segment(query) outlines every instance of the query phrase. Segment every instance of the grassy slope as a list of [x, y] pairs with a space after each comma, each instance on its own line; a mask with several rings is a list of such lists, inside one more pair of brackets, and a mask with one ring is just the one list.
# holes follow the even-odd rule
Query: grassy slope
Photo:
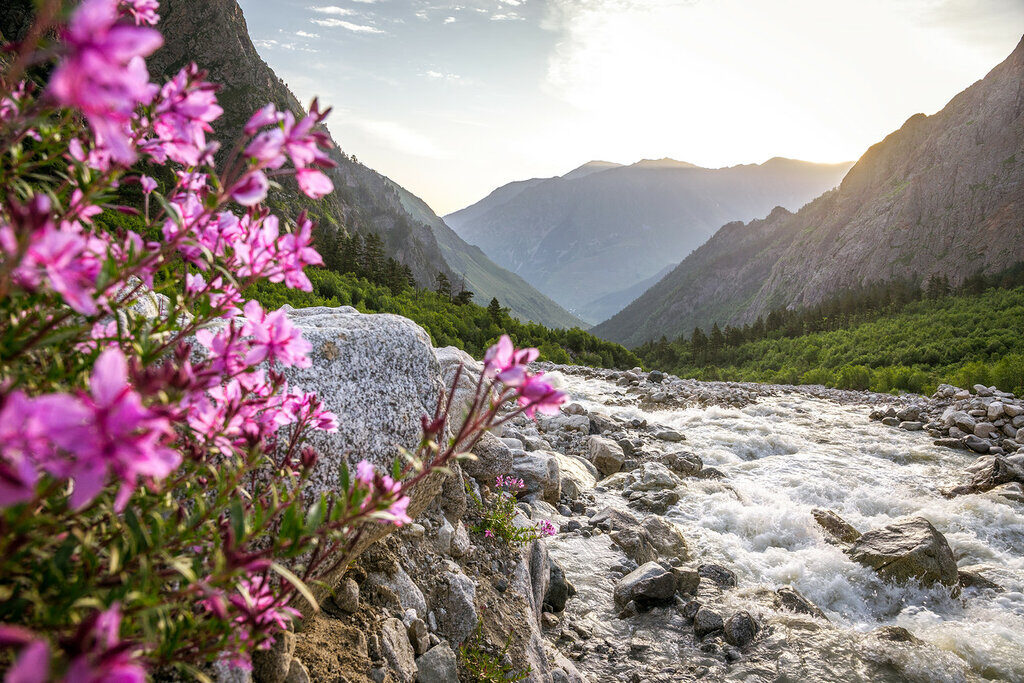
[[869, 388], [881, 391], [905, 390], [929, 392], [942, 381], [967, 387], [975, 383], [992, 384], [1015, 393], [1024, 391], [1024, 286], [1013, 289], [992, 289], [979, 295], [950, 297], [934, 301], [921, 301], [910, 304], [902, 312], [834, 331], [755, 341], [721, 351], [709, 366], [699, 366], [691, 360], [688, 349], [673, 343], [671, 350], [651, 348], [642, 355], [647, 365], [667, 369], [679, 375], [706, 379], [817, 384], [849, 388]]

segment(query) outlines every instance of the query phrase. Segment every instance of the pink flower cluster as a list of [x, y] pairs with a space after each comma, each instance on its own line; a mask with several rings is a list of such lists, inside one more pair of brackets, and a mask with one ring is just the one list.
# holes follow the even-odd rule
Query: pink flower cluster
[[363, 503], [363, 509], [368, 510], [375, 500], [380, 500], [387, 505], [386, 509], [378, 514], [381, 519], [399, 526], [413, 522], [406, 512], [411, 498], [402, 494], [402, 483], [394, 480], [389, 476], [382, 476], [377, 474], [373, 465], [368, 461], [364, 460], [357, 463], [355, 481], [367, 488], [371, 495], [366, 498]]
[[552, 415], [557, 414], [567, 397], [565, 393], [557, 390], [543, 379], [543, 372], [533, 373], [529, 371], [528, 364], [534, 361], [540, 353], [534, 348], [516, 349], [508, 335], [502, 335], [497, 343], [486, 351], [484, 362], [484, 376], [496, 378], [507, 387], [514, 389], [517, 394], [517, 400], [526, 415], [532, 418], [536, 412]]
[[40, 472], [74, 481], [70, 504], [77, 508], [92, 502], [112, 474], [121, 484], [115, 507], [122, 509], [140, 480], [159, 482], [180, 464], [181, 455], [169, 447], [172, 437], [171, 425], [166, 417], [143, 404], [142, 397], [128, 385], [127, 361], [120, 349], [112, 348], [101, 353], [94, 366], [89, 392], [76, 395], [58, 393], [29, 398], [20, 392], [13, 392], [4, 398], [0, 416], [0, 508], [33, 499]]
[[[105, 610], [95, 613], [81, 625], [68, 649], [79, 654], [72, 658], [63, 679], [64, 683], [98, 683], [102, 681], [116, 681], [120, 683], [146, 683], [147, 671], [130, 642], [123, 641], [120, 636], [122, 618], [119, 604], [115, 603]], [[7, 672], [4, 679], [5, 683], [45, 683], [51, 680], [51, 651], [46, 641], [38, 638], [30, 630], [9, 626], [0, 626], [0, 646], [21, 647], [20, 652], [12, 667]]]
[[546, 520], [541, 520], [537, 526], [538, 531], [541, 536], [552, 536], [556, 534], [556, 530], [554, 526], [550, 521]]
[[511, 475], [503, 476], [499, 474], [496, 478], [496, 488], [504, 488], [510, 491], [517, 491], [525, 489], [525, 482], [521, 479], [515, 477]]

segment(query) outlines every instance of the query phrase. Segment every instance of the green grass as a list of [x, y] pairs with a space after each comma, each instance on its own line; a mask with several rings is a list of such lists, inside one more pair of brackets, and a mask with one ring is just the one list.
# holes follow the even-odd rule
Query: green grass
[[976, 295], [964, 295], [912, 302], [895, 314], [885, 315], [841, 329], [789, 337], [761, 339], [712, 352], [709, 362], [695, 363], [686, 341], [650, 344], [638, 351], [647, 366], [667, 370], [683, 377], [796, 384], [820, 384], [839, 388], [930, 393], [940, 382], [969, 387], [977, 382], [1024, 394], [1024, 286], [1010, 289], [991, 289]]

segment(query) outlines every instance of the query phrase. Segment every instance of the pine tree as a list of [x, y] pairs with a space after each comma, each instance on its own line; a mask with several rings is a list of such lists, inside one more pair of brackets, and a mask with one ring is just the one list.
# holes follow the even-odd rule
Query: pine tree
[[450, 300], [452, 295], [452, 290], [450, 280], [444, 272], [438, 272], [436, 279], [436, 292]]
[[502, 316], [502, 309], [500, 304], [496, 297], [492, 297], [487, 309], [490, 319], [497, 325], [501, 326]]

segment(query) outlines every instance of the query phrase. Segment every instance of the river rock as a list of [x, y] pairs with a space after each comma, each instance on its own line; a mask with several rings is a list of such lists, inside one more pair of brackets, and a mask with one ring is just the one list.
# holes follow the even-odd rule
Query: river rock
[[677, 558], [681, 561], [686, 561], [688, 557], [688, 547], [682, 532], [675, 524], [658, 515], [650, 515], [641, 522], [640, 528], [647, 538], [650, 544], [660, 556], [667, 558]]
[[402, 621], [396, 618], [388, 618], [381, 624], [380, 643], [382, 653], [392, 672], [398, 680], [404, 683], [412, 683], [415, 678], [417, 669], [415, 661], [415, 653], [407, 635], [407, 631]]
[[979, 564], [960, 567], [958, 570], [959, 583], [962, 588], [975, 588], [981, 590], [986, 589], [1001, 592], [1004, 590], [1002, 586], [996, 582], [986, 577], [985, 573], [991, 569], [988, 565]]
[[790, 611], [827, 620], [826, 616], [822, 610], [804, 596], [796, 589], [790, 586], [783, 586], [776, 590], [777, 604], [780, 607]]
[[706, 578], [723, 589], [737, 586], [737, 579], [736, 575], [732, 570], [717, 564], [708, 563], [698, 566], [698, 572], [701, 577]]
[[548, 503], [557, 504], [561, 493], [561, 476], [558, 461], [550, 452], [542, 451], [525, 452], [521, 451], [513, 451], [513, 458], [512, 475], [523, 480], [525, 488], [521, 493], [525, 495], [534, 495]]
[[812, 516], [819, 525], [827, 534], [827, 540], [833, 541], [841, 545], [848, 545], [853, 543], [861, 536], [860, 532], [834, 512], [830, 510], [816, 508], [812, 510]]
[[722, 616], [718, 613], [706, 607], [701, 607], [695, 614], [693, 623], [695, 635], [700, 639], [706, 636], [723, 630], [725, 625]]
[[746, 611], [739, 611], [731, 616], [724, 624], [725, 639], [728, 643], [737, 647], [744, 647], [753, 641], [760, 629], [758, 622]]
[[1011, 483], [1024, 484], [1024, 468], [1004, 456], [986, 456], [978, 459], [976, 464], [969, 468], [973, 473], [971, 480], [966, 484], [957, 487], [947, 492], [947, 496], [952, 496], [977, 493], [983, 493], [1002, 485]]
[[672, 601], [676, 591], [676, 579], [674, 575], [655, 562], [647, 562], [622, 578], [616, 586], [614, 592], [614, 599], [616, 604], [622, 606], [631, 601], [635, 601], [638, 607], [642, 608]]
[[696, 455], [686, 451], [674, 451], [656, 455], [654, 460], [664, 465], [676, 475], [686, 477], [699, 475], [703, 467], [703, 461]]
[[633, 526], [614, 531], [610, 535], [611, 540], [622, 549], [626, 556], [639, 565], [654, 561], [658, 558], [658, 553], [650, 541], [646, 533], [637, 526]]
[[615, 441], [599, 436], [590, 436], [588, 440], [589, 458], [602, 476], [608, 476], [619, 471], [625, 459], [622, 449]]
[[596, 485], [596, 481], [601, 475], [593, 464], [580, 456], [564, 454], [553, 450], [551, 454], [558, 463], [561, 477], [561, 495], [570, 501], [576, 501], [582, 493], [591, 489]]
[[409, 620], [407, 628], [407, 634], [414, 651], [417, 656], [424, 654], [429, 648], [430, 641], [429, 634], [426, 623], [421, 619], [417, 618], [413, 618]]
[[509, 445], [489, 432], [484, 432], [471, 452], [475, 459], [469, 459], [459, 462], [465, 474], [489, 486], [493, 485], [497, 476], [506, 474], [512, 469], [513, 461], [513, 452]]
[[455, 653], [447, 642], [441, 642], [422, 655], [416, 662], [417, 670], [416, 683], [450, 683], [458, 681], [457, 660]]
[[628, 473], [624, 486], [634, 491], [657, 491], [667, 489], [673, 489], [681, 483], [679, 479], [664, 465], [659, 462], [645, 462], [638, 468]]
[[556, 613], [564, 610], [568, 598], [576, 595], [576, 589], [567, 578], [561, 564], [550, 557], [550, 577], [543, 603], [545, 611]]
[[599, 527], [609, 531], [639, 526], [640, 520], [632, 514], [627, 511], [616, 508], [611, 506], [607, 506], [593, 515], [589, 520], [590, 526]]
[[657, 432], [656, 431], [655, 438], [663, 441], [672, 442], [680, 442], [685, 440], [685, 436], [677, 431], [670, 429], [665, 429]]
[[873, 568], [885, 579], [898, 583], [916, 580], [926, 586], [938, 583], [951, 587], [957, 586], [958, 581], [956, 561], [946, 539], [923, 517], [911, 517], [865, 533], [855, 542], [849, 552], [852, 559], [860, 563]]
[[981, 438], [974, 434], [968, 434], [963, 440], [965, 446], [969, 449], [980, 454], [987, 454], [991, 449], [991, 444], [983, 438]]

